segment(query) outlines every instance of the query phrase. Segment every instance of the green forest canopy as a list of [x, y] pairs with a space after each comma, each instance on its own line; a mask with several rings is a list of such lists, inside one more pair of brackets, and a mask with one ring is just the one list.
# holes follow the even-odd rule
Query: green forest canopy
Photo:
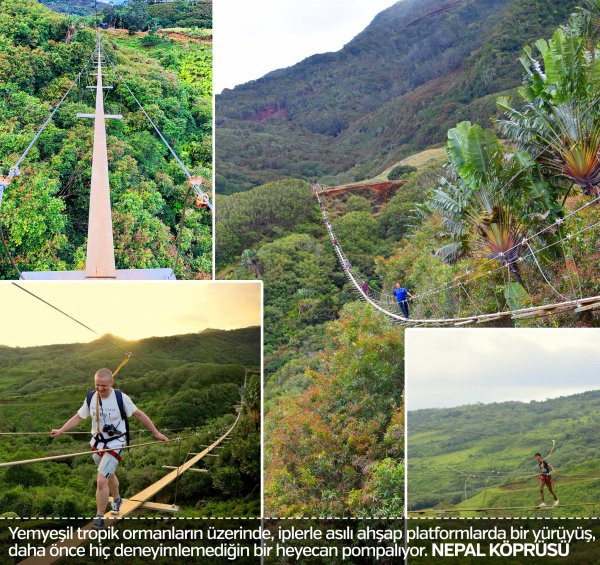
[[[108, 120], [107, 133], [117, 268], [173, 267], [184, 199], [189, 199], [181, 239], [181, 257], [177, 275], [184, 278], [205, 277], [210, 273], [212, 246], [210, 213], [192, 206], [186, 179], [121, 82], [107, 71], [114, 88], [105, 100], [106, 112], [123, 114], [123, 121]], [[92, 78], [85, 73], [81, 84], [71, 92], [22, 165], [23, 175], [6, 189], [0, 213], [8, 246], [20, 270], [51, 270], [82, 269], [86, 245], [92, 137], [91, 121], [76, 119], [76, 112], [93, 113], [94, 94], [85, 87]], [[95, 44], [95, 31], [55, 13], [32, 0], [6, 0], [0, 8], [0, 81], [4, 94], [0, 102], [0, 166], [6, 175], [89, 57]], [[105, 49], [134, 93], [193, 174], [210, 178], [212, 158], [212, 46], [196, 42], [184, 43], [159, 37], [147, 47], [142, 39], [103, 32]], [[16, 277], [4, 253], [0, 265], [0, 278]]]

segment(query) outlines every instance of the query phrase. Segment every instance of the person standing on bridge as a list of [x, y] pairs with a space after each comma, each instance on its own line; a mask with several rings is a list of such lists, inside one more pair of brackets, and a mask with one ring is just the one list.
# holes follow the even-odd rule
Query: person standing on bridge
[[397, 283], [393, 292], [399, 307], [400, 314], [402, 314], [407, 320], [409, 317], [409, 307], [407, 297], [412, 298], [413, 295], [405, 288], [400, 285], [400, 283]]
[[369, 286], [367, 282], [363, 280], [361, 285], [361, 289], [366, 298], [367, 297], [369, 296]]
[[152, 432], [155, 438], [169, 444], [169, 439], [159, 431], [147, 415], [136, 407], [129, 397], [117, 389], [113, 389], [114, 379], [111, 369], [104, 368], [98, 370], [95, 375], [95, 391], [90, 392], [78, 412], [60, 428], [51, 430], [52, 437], [57, 437], [71, 429], [88, 417], [92, 417], [91, 439], [90, 443], [92, 451], [109, 450], [93, 454], [94, 461], [98, 467], [96, 496], [97, 512], [93, 527], [104, 528], [104, 515], [109, 498], [109, 491], [113, 498], [111, 513], [118, 516], [122, 500], [119, 493], [119, 483], [115, 473], [117, 466], [121, 459], [121, 454], [128, 438], [128, 418], [133, 416]]
[[554, 470], [553, 466], [543, 459], [540, 453], [536, 453], [535, 458], [539, 465], [540, 471], [539, 477], [540, 485], [540, 493], [541, 501], [538, 508], [547, 506], [544, 500], [544, 491], [546, 485], [554, 500], [553, 506], [559, 506], [559, 501], [555, 492], [552, 474]]

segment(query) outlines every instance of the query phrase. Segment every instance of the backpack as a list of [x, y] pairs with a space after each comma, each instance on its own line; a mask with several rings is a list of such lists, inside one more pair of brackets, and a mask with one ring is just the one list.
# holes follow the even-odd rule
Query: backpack
[[[125, 422], [126, 432], [125, 431], [126, 446], [128, 446], [130, 442], [130, 436], [129, 423], [127, 415], [124, 407], [123, 396], [123, 392], [119, 389], [113, 389], [115, 393], [116, 399], [120, 413], [121, 419]], [[91, 404], [91, 400], [96, 392], [95, 390], [88, 393], [86, 399], [86, 403], [89, 411]]]

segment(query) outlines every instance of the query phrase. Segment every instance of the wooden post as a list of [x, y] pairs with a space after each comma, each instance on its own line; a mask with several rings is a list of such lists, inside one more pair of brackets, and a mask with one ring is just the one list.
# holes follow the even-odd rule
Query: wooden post
[[98, 30], [98, 57], [96, 99], [96, 108], [94, 124], [94, 136], [89, 216], [86, 267], [86, 278], [105, 279], [112, 279], [116, 278], [110, 196], [107, 149], [104, 108], [103, 99], [101, 41], [100, 32]]

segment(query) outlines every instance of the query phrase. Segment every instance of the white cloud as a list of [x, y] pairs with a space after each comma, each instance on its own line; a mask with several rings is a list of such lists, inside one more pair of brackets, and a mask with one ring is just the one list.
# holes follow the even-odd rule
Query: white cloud
[[479, 402], [487, 403], [514, 400], [542, 400], [600, 388], [600, 330], [592, 329], [518, 329], [408, 330], [406, 341], [406, 382], [408, 410], [439, 407], [448, 407]]

